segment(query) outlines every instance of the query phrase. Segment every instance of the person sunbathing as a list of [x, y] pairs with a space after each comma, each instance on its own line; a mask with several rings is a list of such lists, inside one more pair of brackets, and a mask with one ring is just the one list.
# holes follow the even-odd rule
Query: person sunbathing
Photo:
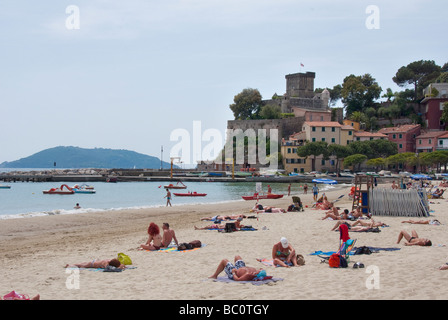
[[273, 246], [272, 252], [272, 256], [274, 265], [278, 265], [283, 267], [298, 266], [297, 259], [296, 251], [291, 245], [285, 237], [282, 237], [280, 241]]
[[385, 224], [381, 222], [376, 222], [372, 220], [368, 221], [364, 221], [358, 220], [351, 224], [349, 222], [343, 221], [337, 221], [335, 225], [331, 230], [332, 231], [336, 230], [340, 225], [345, 224], [348, 226], [349, 231], [360, 232], [368, 231], [373, 228], [383, 226], [385, 226]]
[[[226, 228], [226, 226], [225, 224], [221, 225], [213, 224], [215, 225], [211, 225], [203, 227], [198, 227], [194, 226], [195, 230], [213, 230], [217, 229], [217, 230]], [[242, 219], [244, 218], [240, 217], [235, 221], [235, 226], [237, 230], [242, 228], [245, 226], [241, 224]]]
[[247, 267], [245, 263], [240, 256], [236, 255], [234, 259], [234, 265], [228, 259], [224, 259], [219, 263], [215, 273], [208, 278], [217, 279], [218, 275], [223, 271], [225, 272], [229, 279], [237, 281], [250, 281], [256, 279], [254, 278], [265, 276], [265, 272], [262, 268], [258, 269], [251, 267]]
[[105, 269], [109, 266], [111, 266], [117, 268], [124, 269], [125, 265], [121, 264], [119, 260], [117, 259], [106, 259], [104, 260], [95, 260], [87, 262], [85, 262], [77, 264], [70, 265], [68, 264], [64, 267], [68, 268], [69, 267], [86, 268], [98, 268]]
[[255, 212], [260, 213], [285, 213], [286, 211], [285, 209], [269, 206], [265, 206], [267, 207], [263, 207], [263, 210], [259, 210], [259, 209], [254, 210]]
[[405, 245], [408, 246], [418, 245], [419, 246], [431, 246], [432, 242], [428, 239], [424, 238], [419, 238], [419, 237], [415, 230], [412, 230], [411, 235], [409, 235], [406, 231], [402, 230], [399, 234], [398, 237], [397, 244], [399, 244], [403, 237], [409, 242], [405, 242]]
[[160, 230], [157, 224], [151, 222], [149, 226], [147, 231], [149, 236], [147, 242], [144, 244], [140, 245], [140, 250], [146, 250], [155, 251], [159, 250], [163, 247], [164, 247], [162, 235], [160, 234]]
[[441, 223], [436, 219], [433, 219], [429, 220], [424, 220], [418, 221], [410, 220], [402, 221], [402, 223], [419, 224], [425, 224], [436, 225], [440, 225]]
[[216, 221], [229, 220], [233, 220], [238, 218], [241, 217], [245, 218], [246, 216], [242, 214], [237, 214], [239, 215], [218, 215], [211, 217], [204, 217], [199, 220], [204, 221]]

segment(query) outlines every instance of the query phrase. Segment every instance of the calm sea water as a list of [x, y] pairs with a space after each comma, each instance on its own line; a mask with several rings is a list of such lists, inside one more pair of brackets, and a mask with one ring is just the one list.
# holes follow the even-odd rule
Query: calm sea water
[[[69, 195], [43, 194], [43, 190], [47, 190], [54, 187], [58, 187], [65, 183], [43, 182], [36, 183], [32, 182], [1, 183], [12, 186], [10, 189], [0, 189], [0, 219], [4, 219], [48, 215], [66, 214], [135, 208], [145, 208], [165, 206], [166, 202], [165, 196], [167, 191], [162, 186], [170, 183], [167, 182], [122, 182], [114, 183], [96, 182], [88, 183], [96, 189], [96, 194], [73, 194]], [[172, 206], [187, 204], [210, 203], [218, 203], [238, 200], [243, 201], [241, 196], [254, 194], [256, 186], [255, 182], [247, 183], [238, 182], [234, 183], [222, 182], [187, 182], [187, 189], [177, 190], [171, 190], [171, 192], [190, 192], [207, 193], [206, 197], [180, 197], [172, 195]], [[272, 192], [287, 195], [288, 183], [269, 183], [272, 188]], [[292, 183], [292, 194], [299, 194], [299, 188], [302, 184]], [[322, 186], [321, 190], [334, 188], [334, 186]], [[263, 183], [263, 190], [267, 190], [268, 183]], [[82, 209], [73, 209], [78, 202]], [[76, 183], [70, 182], [67, 186], [72, 186]]]

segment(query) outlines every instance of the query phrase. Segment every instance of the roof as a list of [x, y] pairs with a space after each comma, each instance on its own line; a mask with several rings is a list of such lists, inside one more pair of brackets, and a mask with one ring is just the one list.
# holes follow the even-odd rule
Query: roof
[[440, 138], [448, 138], [448, 133], [446, 130], [445, 133], [442, 135], [437, 137]]
[[420, 127], [420, 125], [418, 124], [416, 125], [403, 125], [396, 127], [389, 127], [380, 129], [378, 132], [385, 134], [394, 133], [402, 133], [407, 132]]
[[343, 125], [342, 124], [341, 129], [346, 130], [354, 130], [354, 128], [350, 125]]
[[416, 139], [431, 138], [435, 138], [443, 135], [448, 134], [448, 131], [427, 131], [429, 132], [425, 132], [416, 137]]
[[355, 131], [354, 134], [354, 136], [361, 137], [382, 137], [386, 138], [387, 136], [388, 135], [378, 132], [373, 132], [359, 131]]
[[308, 125], [312, 127], [342, 127], [342, 126], [339, 122], [333, 121], [307, 121], [303, 124], [306, 125]]

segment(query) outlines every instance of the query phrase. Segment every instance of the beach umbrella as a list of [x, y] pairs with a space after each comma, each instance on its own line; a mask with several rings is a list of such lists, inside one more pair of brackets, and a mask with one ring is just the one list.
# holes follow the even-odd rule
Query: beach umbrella
[[429, 180], [433, 179], [430, 176], [422, 174], [413, 174], [415, 175], [411, 175], [410, 178], [416, 180], [424, 179]]

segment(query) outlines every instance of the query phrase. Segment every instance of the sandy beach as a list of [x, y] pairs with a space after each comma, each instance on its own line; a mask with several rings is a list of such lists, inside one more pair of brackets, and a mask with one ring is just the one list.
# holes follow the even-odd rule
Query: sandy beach
[[[250, 211], [255, 201], [238, 201], [218, 204], [190, 205], [145, 209], [1, 220], [0, 246], [2, 253], [2, 275], [0, 285], [2, 296], [12, 290], [32, 296], [39, 294], [42, 300], [215, 300], [294, 300], [321, 299], [325, 300], [414, 299], [428, 300], [448, 298], [448, 272], [437, 269], [448, 260], [448, 208], [446, 199], [431, 200], [431, 218], [438, 219], [443, 225], [416, 225], [403, 223], [404, 217], [373, 217], [389, 226], [380, 228], [381, 232], [351, 232], [350, 237], [357, 240], [356, 247], [399, 248], [395, 251], [384, 250], [373, 254], [352, 256], [348, 269], [331, 268], [318, 257], [310, 254], [316, 251], [337, 251], [339, 244], [339, 231], [330, 231], [336, 221], [322, 220], [325, 211], [311, 209], [312, 195], [308, 195], [298, 194], [307, 207], [304, 212], [274, 213], [259, 213], [257, 219], [244, 219], [243, 224], [252, 226], [258, 230], [223, 233], [213, 230], [195, 230], [194, 226], [202, 227], [212, 223], [199, 218], [221, 214], [240, 214], [255, 215]], [[232, 261], [235, 255], [240, 255], [248, 266], [264, 268], [268, 275], [284, 280], [261, 285], [216, 282], [208, 278], [215, 270], [219, 262], [225, 258]], [[151, 252], [138, 250], [139, 245], [146, 241], [148, 224], [155, 221], [161, 228], [162, 222], [168, 222], [181, 243], [199, 239], [205, 246], [197, 250], [188, 252]], [[72, 288], [73, 271], [64, 268], [65, 265], [101, 259], [116, 258], [119, 252], [129, 255], [135, 268], [118, 273], [81, 270], [78, 275], [79, 288]], [[306, 265], [294, 268], [277, 268], [259, 263], [257, 258], [270, 258], [272, 246], [285, 236], [300, 255], [305, 257]], [[408, 246], [396, 243], [400, 230], [416, 230], [419, 236], [432, 239], [432, 247]], [[344, 195], [336, 204], [342, 209], [351, 209], [352, 203], [348, 196], [348, 188], [325, 192], [330, 201]], [[282, 199], [261, 201], [262, 204], [285, 208], [292, 203], [290, 195]], [[354, 261], [366, 265], [363, 269], [352, 269]], [[371, 285], [374, 274], [376, 287]]]

